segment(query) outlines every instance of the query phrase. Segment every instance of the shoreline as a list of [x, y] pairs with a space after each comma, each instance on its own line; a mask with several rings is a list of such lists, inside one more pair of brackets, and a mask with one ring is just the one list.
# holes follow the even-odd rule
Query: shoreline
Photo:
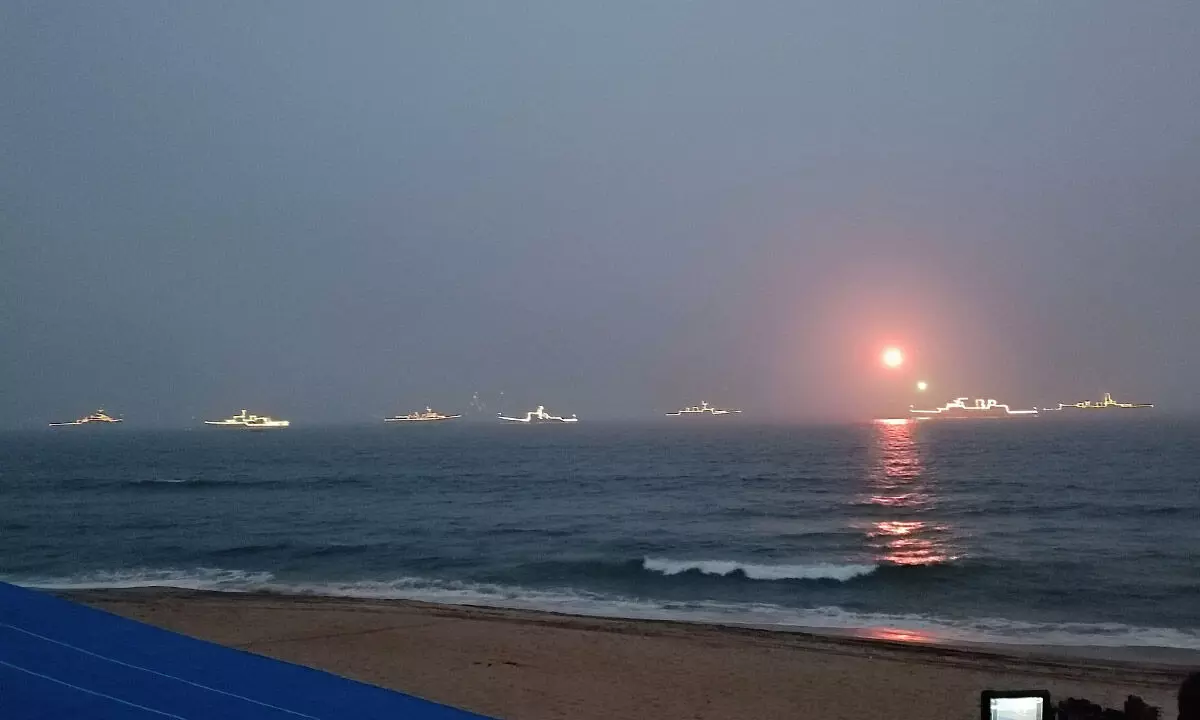
[[501, 718], [600, 718], [652, 716], [664, 718], [795, 717], [800, 709], [829, 718], [873, 716], [964, 717], [973, 712], [982, 689], [1049, 689], [1056, 701], [1073, 695], [1117, 707], [1132, 693], [1169, 712], [1181, 678], [1200, 664], [1200, 653], [1173, 649], [930, 643], [844, 632], [669, 620], [627, 619], [475, 605], [450, 605], [408, 600], [208, 591], [155, 587], [60, 591], [55, 594], [114, 613], [229, 646], [310, 666]]
[[[371, 591], [361, 593], [336, 587], [279, 584], [268, 579], [250, 578], [226, 587], [180, 584], [163, 577], [160, 585], [145, 577], [132, 584], [100, 584], [95, 586], [39, 580], [25, 585], [31, 588], [64, 596], [112, 593], [184, 593], [292, 598], [314, 598], [502, 610], [576, 618], [592, 618], [636, 622], [659, 622], [760, 630], [769, 632], [891, 642], [906, 646], [924, 646], [976, 651], [1023, 657], [1051, 656], [1061, 658], [1200, 667], [1200, 646], [1138, 642], [1125, 643], [1096, 634], [1094, 643], [1086, 633], [1065, 641], [1031, 632], [1010, 637], [965, 631], [930, 616], [926, 624], [909, 624], [906, 617], [864, 615], [856, 619], [862, 622], [807, 623], [802, 619], [778, 622], [762, 617], [702, 609], [674, 611], [651, 605], [631, 609], [616, 603], [589, 606], [584, 603], [533, 600], [522, 597], [472, 595], [439, 597], [436, 593], [405, 594], [401, 588], [394, 594]], [[1127, 631], [1193, 632], [1168, 628], [1141, 628], [1120, 625]]]

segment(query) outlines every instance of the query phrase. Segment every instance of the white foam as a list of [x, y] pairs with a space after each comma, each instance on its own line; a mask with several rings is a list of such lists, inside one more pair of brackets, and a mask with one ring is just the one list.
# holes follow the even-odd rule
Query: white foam
[[145, 587], [171, 587], [185, 589], [227, 591], [232, 592], [249, 591], [262, 584], [271, 582], [275, 577], [270, 573], [213, 568], [197, 568], [189, 570], [167, 569], [134, 569], [115, 571], [98, 571], [63, 577], [38, 577], [7, 579], [7, 581], [30, 587], [49, 590], [109, 589], [125, 589]]
[[739, 571], [747, 577], [755, 580], [820, 579], [846, 581], [875, 571], [879, 565], [867, 564], [791, 564], [769, 565], [726, 560], [679, 560], [646, 557], [643, 561], [643, 569], [671, 576], [695, 570], [706, 575], [726, 576]]
[[949, 643], [963, 642], [1026, 645], [1175, 648], [1200, 651], [1200, 629], [1139, 627], [1115, 623], [1039, 623], [998, 618], [947, 619], [915, 614], [856, 613], [835, 607], [793, 608], [764, 603], [674, 602], [625, 597], [565, 589], [539, 590], [495, 584], [435, 580], [415, 577], [341, 582], [281, 582], [270, 573], [200, 567], [194, 570], [150, 569], [89, 573], [70, 577], [2, 578], [21, 585], [54, 590], [110, 588], [164, 587], [231, 592], [262, 591], [293, 594], [384, 599], [404, 599], [455, 605], [471, 605], [548, 611], [580, 615], [634, 619], [653, 619], [772, 627], [783, 630], [815, 630], [866, 631], [870, 636], [891, 637], [897, 632], [908, 633], [927, 641]]

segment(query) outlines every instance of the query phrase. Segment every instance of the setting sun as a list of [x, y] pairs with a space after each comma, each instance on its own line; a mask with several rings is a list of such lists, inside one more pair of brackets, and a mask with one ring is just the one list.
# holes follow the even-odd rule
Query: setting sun
[[899, 348], [890, 347], [884, 350], [881, 358], [884, 365], [890, 368], [896, 368], [903, 364], [904, 360], [903, 354]]

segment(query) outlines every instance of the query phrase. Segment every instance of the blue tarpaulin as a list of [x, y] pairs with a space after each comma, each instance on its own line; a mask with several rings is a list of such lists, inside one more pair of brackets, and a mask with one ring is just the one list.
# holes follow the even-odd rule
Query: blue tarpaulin
[[0, 582], [0, 719], [9, 720], [40, 718], [134, 719], [175, 718], [188, 720], [341, 719], [481, 720], [482, 716], [316, 670], [194, 639], [35, 591]]

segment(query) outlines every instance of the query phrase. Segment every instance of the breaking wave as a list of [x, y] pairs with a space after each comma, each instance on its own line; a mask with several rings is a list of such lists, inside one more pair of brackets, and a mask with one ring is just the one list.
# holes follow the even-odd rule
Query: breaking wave
[[875, 564], [756, 564], [727, 560], [680, 560], [647, 557], [642, 562], [643, 569], [669, 576], [695, 572], [703, 575], [722, 576], [735, 576], [740, 575], [753, 580], [831, 580], [843, 582], [872, 573], [881, 567]]
[[274, 576], [267, 572], [250, 572], [239, 570], [212, 568], [196, 568], [191, 570], [173, 569], [141, 569], [87, 572], [68, 576], [13, 578], [2, 578], [8, 582], [40, 589], [62, 591], [93, 589], [128, 589], [148, 587], [167, 587], [184, 589], [241, 592], [250, 591], [273, 580]]

